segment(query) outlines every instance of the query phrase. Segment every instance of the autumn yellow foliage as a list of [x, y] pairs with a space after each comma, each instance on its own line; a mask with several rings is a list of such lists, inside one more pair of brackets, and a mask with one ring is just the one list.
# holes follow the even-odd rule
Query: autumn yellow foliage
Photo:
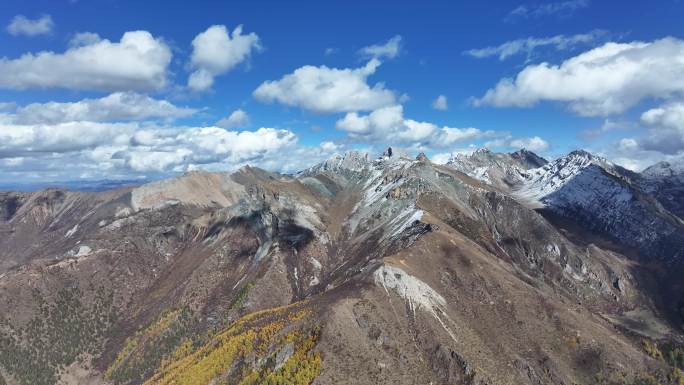
[[141, 381], [153, 374], [158, 367], [171, 359], [176, 352], [191, 348], [192, 344], [187, 337], [189, 324], [193, 321], [193, 313], [187, 308], [181, 309], [171, 309], [164, 312], [152, 323], [126, 340], [125, 344], [105, 373], [105, 378], [114, 384], [127, 384], [133, 381]]
[[642, 342], [643, 347], [647, 354], [653, 358], [659, 360], [663, 360], [663, 356], [656, 343], [649, 341], [651, 340], [643, 339]]
[[[295, 305], [257, 312], [244, 316], [228, 328], [214, 336], [202, 346], [196, 349], [186, 342], [179, 347], [168, 360], [164, 360], [158, 372], [145, 382], [145, 385], [201, 385], [225, 383], [230, 376], [231, 383], [252, 384], [310, 384], [320, 371], [321, 359], [320, 354], [312, 352], [317, 340], [318, 331], [303, 332], [299, 330], [285, 331], [285, 327], [306, 317], [310, 312], [294, 309]], [[292, 342], [295, 347], [292, 355], [276, 371], [273, 362], [278, 347]], [[260, 366], [253, 365], [256, 360], [267, 363]]]

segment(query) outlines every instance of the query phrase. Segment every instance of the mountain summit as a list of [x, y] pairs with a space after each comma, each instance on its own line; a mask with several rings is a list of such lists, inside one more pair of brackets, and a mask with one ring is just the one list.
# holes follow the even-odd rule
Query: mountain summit
[[9, 384], [219, 384], [223, 383], [406, 384], [555, 384], [594, 383], [597, 378], [631, 381], [671, 373], [670, 365], [652, 354], [679, 354], [684, 306], [680, 281], [684, 263], [682, 220], [641, 185], [653, 173], [633, 174], [586, 152], [575, 152], [550, 162], [526, 150], [502, 155], [486, 150], [456, 156], [445, 166], [388, 149], [379, 159], [358, 151], [337, 155], [295, 175], [282, 175], [247, 166], [233, 173], [194, 172], [172, 179], [97, 193], [54, 190], [0, 194], [0, 307], [3, 317], [0, 329], [0, 376]]

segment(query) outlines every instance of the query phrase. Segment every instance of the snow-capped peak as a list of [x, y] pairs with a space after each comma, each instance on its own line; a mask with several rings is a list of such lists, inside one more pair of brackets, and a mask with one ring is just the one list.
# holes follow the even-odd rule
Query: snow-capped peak
[[516, 191], [516, 195], [527, 200], [534, 201], [539, 201], [544, 197], [556, 192], [580, 174], [587, 168], [591, 166], [599, 167], [608, 172], [614, 173], [614, 165], [605, 159], [583, 150], [576, 150], [563, 157], [561, 157], [539, 168], [528, 170], [525, 176], [525, 180], [521, 188]]
[[369, 153], [365, 152], [352, 150], [341, 154], [336, 154], [324, 161], [301, 172], [300, 175], [310, 175], [317, 174], [328, 171], [336, 172], [343, 171], [353, 171], [358, 172], [362, 171], [369, 166], [371, 162]]
[[539, 156], [533, 152], [527, 150], [523, 148], [517, 151], [508, 154], [512, 157], [512, 158], [521, 164], [524, 168], [528, 169], [541, 167], [547, 164], [549, 162], [544, 158]]
[[671, 177], [680, 175], [684, 175], [684, 159], [674, 162], [662, 161], [651, 166], [645, 169], [641, 174], [649, 179], [657, 179]]
[[546, 160], [529, 151], [523, 150], [513, 153], [495, 153], [486, 148], [481, 148], [471, 153], [459, 153], [452, 157], [447, 163], [447, 165], [472, 177], [488, 184], [507, 189], [511, 186], [519, 184], [523, 179], [526, 174], [526, 170], [547, 164]]

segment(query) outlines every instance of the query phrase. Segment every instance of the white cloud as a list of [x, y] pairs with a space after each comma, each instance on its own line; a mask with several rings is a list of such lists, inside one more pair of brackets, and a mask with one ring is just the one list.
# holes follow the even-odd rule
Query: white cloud
[[109, 122], [123, 120], [172, 119], [186, 117], [196, 113], [195, 109], [184, 107], [178, 107], [167, 101], [154, 99], [148, 96], [130, 92], [117, 92], [98, 99], [85, 99], [75, 102], [61, 102], [33, 103], [16, 109], [15, 113], [11, 117], [12, 122], [22, 124], [38, 124], [43, 123], [52, 124], [75, 121]]
[[548, 142], [538, 136], [526, 138], [520, 138], [514, 139], [509, 142], [509, 146], [515, 148], [522, 149], [526, 149], [533, 152], [543, 152], [548, 150], [550, 146]]
[[[22, 162], [28, 160], [32, 167], [45, 170], [48, 165], [36, 166], [36, 160], [57, 154], [80, 164], [76, 168], [100, 168], [102, 172], [126, 171], [130, 173], [184, 171], [192, 165], [196, 167], [208, 164], [222, 165], [224, 169], [230, 169], [239, 164], [250, 163], [257, 164], [266, 157], [278, 156], [285, 158], [290, 155], [289, 148], [296, 146], [297, 137], [292, 131], [272, 128], [260, 128], [254, 131], [232, 131], [216, 127], [162, 127], [129, 123], [68, 122], [59, 124], [13, 125], [0, 124], [0, 158], [6, 159], [3, 164], [15, 166], [20, 164], [11, 159], [23, 158]], [[66, 168], [62, 171], [73, 178], [74, 170]]]
[[[672, 101], [659, 107], [650, 109], [641, 114], [640, 124], [647, 129], [643, 135], [633, 137], [623, 138], [608, 147], [597, 150], [604, 156], [614, 162], [634, 171], [639, 171], [659, 161], [681, 161], [684, 157], [684, 102], [678, 101]], [[635, 124], [627, 121], [628, 128], [636, 128]], [[621, 124], [618, 128], [625, 128]]]
[[502, 61], [512, 56], [523, 53], [529, 58], [536, 49], [543, 47], [551, 47], [558, 51], [572, 49], [578, 45], [593, 43], [606, 35], [606, 31], [599, 30], [595, 30], [585, 34], [568, 35], [558, 35], [550, 37], [536, 38], [538, 37], [531, 37], [509, 41], [497, 46], [493, 46], [465, 51], [464, 54], [477, 58], [486, 58], [496, 56]]
[[191, 65], [194, 70], [188, 80], [188, 86], [195, 91], [203, 91], [212, 87], [215, 77], [230, 71], [237, 65], [250, 57], [253, 51], [261, 49], [259, 38], [255, 33], [242, 34], [242, 25], [236, 27], [231, 34], [224, 25], [214, 25], [196, 36], [192, 42], [193, 50], [191, 60]]
[[624, 138], [619, 141], [618, 145], [618, 149], [621, 151], [633, 151], [638, 149], [639, 147], [638, 143], [635, 139], [631, 138]]
[[684, 131], [684, 102], [677, 102], [675, 103], [671, 103], [657, 108], [651, 109], [643, 113], [641, 117], [642, 122], [650, 126], [657, 126]]
[[448, 104], [447, 97], [443, 95], [439, 95], [433, 102], [432, 104], [432, 108], [438, 110], [444, 111], [448, 110]]
[[99, 43], [102, 39], [98, 34], [90, 32], [80, 32], [73, 35], [69, 42], [69, 47], [79, 47], [91, 45]]
[[535, 152], [546, 152], [551, 146], [547, 141], [538, 136], [528, 137], [515, 137], [507, 132], [499, 132], [497, 136], [493, 136], [495, 138], [484, 143], [483, 147], [493, 149], [500, 149], [504, 150], [508, 148], [515, 149], [526, 149]]
[[178, 135], [177, 140], [183, 143], [192, 144], [201, 150], [220, 155], [225, 155], [232, 161], [239, 161], [253, 158], [265, 152], [279, 149], [295, 143], [297, 139], [296, 135], [290, 131], [271, 128], [260, 128], [255, 131], [242, 131], [240, 132], [230, 131], [216, 127], [202, 127], [183, 131], [182, 133]]
[[617, 130], [626, 130], [635, 128], [635, 123], [628, 121], [622, 121], [610, 119], [605, 119], [601, 126], [597, 128], [593, 129], [585, 130], [580, 133], [580, 137], [586, 140], [592, 140], [597, 138], [609, 132]]
[[514, 79], [508, 78], [502, 79], [480, 99], [474, 101], [474, 105], [490, 105], [500, 107], [530, 107], [541, 101], [555, 101], [567, 103], [570, 109], [583, 116], [604, 116], [623, 112], [645, 98], [664, 98], [684, 94], [684, 68], [681, 64], [684, 57], [684, 42], [674, 38], [665, 38], [651, 42], [608, 43], [567, 60], [559, 65], [552, 65], [548, 63], [527, 66]]
[[648, 110], [641, 115], [641, 122], [649, 128], [649, 132], [647, 137], [641, 141], [641, 145], [644, 149], [657, 151], [668, 154], [676, 154], [684, 152], [684, 102], [672, 102], [660, 107]]
[[50, 15], [44, 15], [37, 19], [29, 19], [22, 15], [17, 15], [12, 20], [5, 30], [13, 36], [25, 35], [26, 36], [33, 36], [51, 33], [54, 27], [54, 23]]
[[359, 50], [358, 54], [365, 58], [369, 59], [376, 58], [376, 59], [387, 58], [389, 59], [394, 58], [401, 53], [401, 46], [402, 36], [396, 35], [383, 44], [379, 44], [375, 45], [367, 46]]
[[24, 158], [22, 157], [12, 157], [14, 158], [9, 158], [3, 159], [3, 161], [6, 166], [13, 167], [19, 166], [23, 164], [24, 162]]
[[89, 148], [93, 148], [101, 144], [122, 143], [134, 132], [136, 125], [132, 124], [117, 123], [113, 124], [88, 122], [71, 122], [51, 125], [46, 124], [26, 125], [16, 125], [0, 124], [0, 157], [14, 157], [32, 153], [63, 152], [78, 151]]
[[249, 116], [246, 112], [241, 109], [237, 109], [231, 113], [228, 117], [223, 118], [216, 123], [217, 126], [225, 128], [242, 128], [249, 124]]
[[431, 156], [431, 161], [436, 164], [445, 164], [449, 162], [453, 158], [457, 155], [470, 155], [482, 147], [477, 146], [471, 143], [468, 147], [462, 147], [454, 149], [449, 152], [438, 153]]
[[443, 127], [427, 122], [421, 122], [410, 119], [405, 119], [403, 115], [403, 108], [400, 104], [377, 109], [366, 115], [360, 115], [355, 112], [348, 113], [335, 124], [337, 128], [348, 133], [351, 138], [358, 139], [366, 142], [377, 143], [418, 145], [420, 144], [433, 147], [446, 147], [464, 141], [477, 139], [494, 135], [494, 132], [483, 132], [476, 128], [463, 128]]
[[447, 163], [452, 157], [452, 153], [438, 153], [431, 156], [430, 159], [433, 163], [442, 165]]
[[148, 31], [134, 31], [125, 33], [119, 42], [111, 42], [105, 39], [89, 44], [73, 47], [62, 53], [44, 51], [36, 54], [28, 53], [16, 59], [0, 58], [0, 88], [18, 89], [39, 88], [64, 88], [86, 90], [124, 91], [129, 90], [153, 90], [163, 88], [167, 83], [167, 68], [171, 60], [172, 54], [168, 46], [159, 38], [154, 38]]
[[186, 162], [191, 154], [192, 156], [192, 151], [183, 148], [166, 151], [142, 150], [136, 149], [117, 155], [125, 158], [127, 164], [132, 170], [140, 172], [147, 172], [151, 171], [162, 172]]
[[5, 112], [13, 111], [17, 108], [17, 104], [14, 102], [0, 102], [0, 113]]
[[321, 142], [319, 146], [320, 146], [323, 150], [332, 152], [337, 151], [341, 151], [343, 148], [343, 146], [335, 143], [331, 141], [323, 141], [325, 142]]
[[372, 110], [394, 104], [395, 100], [395, 93], [386, 89], [381, 82], [370, 87], [367, 82], [367, 78], [374, 73], [381, 63], [376, 59], [372, 59], [363, 67], [355, 69], [340, 69], [325, 67], [304, 66], [276, 81], [267, 81], [261, 84], [253, 93], [254, 98], [263, 102], [278, 102], [286, 105], [299, 107], [311, 111], [319, 113], [327, 113], [366, 110]]
[[636, 138], [623, 138], [615, 143], [611, 143], [609, 147], [593, 151], [613, 162], [633, 171], [640, 171], [660, 161], [667, 161], [680, 162], [684, 161], [684, 153], [680, 152], [668, 153], [664, 153], [658, 150], [646, 148], [642, 145], [642, 139]]
[[522, 5], [517, 7], [510, 12], [505, 20], [511, 22], [519, 19], [536, 18], [553, 15], [564, 16], [569, 16], [578, 10], [590, 6], [590, 0], [567, 0], [569, 1], [553, 2], [536, 5]]

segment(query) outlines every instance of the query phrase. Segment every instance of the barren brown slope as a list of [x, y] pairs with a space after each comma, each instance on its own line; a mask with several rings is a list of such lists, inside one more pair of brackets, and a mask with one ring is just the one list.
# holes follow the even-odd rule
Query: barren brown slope
[[[136, 384], [297, 383], [368, 383], [593, 384], [605, 378], [628, 383], [645, 375], [666, 376], [672, 370], [666, 363], [649, 357], [641, 344], [645, 337], [677, 342], [678, 331], [659, 318], [652, 294], [642, 286], [650, 274], [617, 252], [572, 241], [545, 218], [500, 192], [451, 169], [409, 159], [386, 159], [375, 162], [360, 158], [353, 168], [328, 168], [291, 177], [246, 167], [232, 174], [192, 173], [182, 177], [129, 190], [81, 195], [42, 193], [48, 201], [27, 206], [28, 200], [14, 212], [39, 212], [40, 226], [27, 227], [16, 218], [3, 221], [9, 231], [23, 230], [22, 245], [37, 240], [33, 250], [14, 250], [16, 243], [6, 242], [6, 259], [20, 264], [0, 277], [0, 308], [4, 317], [0, 347], [0, 373], [8, 384], [94, 383]], [[634, 313], [655, 315], [663, 333], [644, 337], [620, 325]]]

